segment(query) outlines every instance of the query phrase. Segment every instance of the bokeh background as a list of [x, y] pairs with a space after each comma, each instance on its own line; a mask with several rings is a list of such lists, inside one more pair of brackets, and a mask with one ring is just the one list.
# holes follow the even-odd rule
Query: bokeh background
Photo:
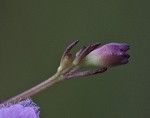
[[52, 75], [56, 71], [61, 56], [66, 46], [71, 42], [79, 38], [80, 42], [73, 51], [73, 53], [78, 50], [84, 45], [88, 45], [90, 43], [100, 42], [103, 44], [110, 42], [123, 42], [128, 43], [131, 47], [129, 52], [131, 56], [130, 61], [127, 65], [111, 68], [105, 73], [100, 75], [85, 77], [83, 77], [60, 83], [32, 97], [35, 102], [40, 106], [41, 118], [150, 118], [150, 73], [149, 69], [150, 65], [149, 61], [150, 59], [150, 13], [149, 0], [73, 0], [42, 0], [44, 1], [36, 0], [13, 0], [7, 1], [0, 1], [0, 99], [8, 98], [8, 97], [13, 96], [43, 81]]

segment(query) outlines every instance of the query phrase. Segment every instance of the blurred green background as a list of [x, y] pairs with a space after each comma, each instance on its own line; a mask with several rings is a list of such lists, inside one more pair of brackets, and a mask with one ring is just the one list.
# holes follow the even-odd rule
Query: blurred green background
[[0, 99], [6, 98], [17, 94], [43, 81], [52, 75], [56, 71], [61, 56], [66, 46], [71, 42], [79, 38], [80, 42], [73, 52], [79, 50], [83, 45], [87, 45], [90, 43], [100, 42], [103, 44], [110, 42], [123, 42], [128, 43], [131, 47], [129, 52], [131, 56], [130, 61], [127, 65], [117, 67], [109, 69], [108, 71], [101, 75], [83, 77], [60, 83], [34, 96], [33, 99], [40, 107], [41, 114], [41, 118], [150, 118], [150, 73], [149, 69], [150, 51], [149, 47], [150, 41], [150, 13], [149, 0], [73, 0], [75, 1], [67, 0], [28, 0], [24, 1], [18, 0], [13, 0], [7, 1], [0, 1], [0, 81]]

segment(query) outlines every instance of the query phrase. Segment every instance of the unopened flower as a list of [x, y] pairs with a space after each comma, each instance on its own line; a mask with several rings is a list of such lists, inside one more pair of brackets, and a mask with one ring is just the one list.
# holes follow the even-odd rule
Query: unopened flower
[[[60, 66], [58, 67], [57, 71], [54, 75], [43, 82], [20, 94], [4, 101], [0, 102], [0, 118], [39, 118], [38, 108], [31, 100], [27, 100], [16, 104], [14, 105], [9, 105], [9, 106], [6, 104], [11, 104], [15, 102], [17, 100], [22, 100], [26, 98], [30, 97], [54, 84], [63, 80], [70, 79], [75, 77], [88, 76], [98, 74], [105, 72], [108, 68], [108, 67], [125, 64], [129, 62], [128, 61], [129, 56], [127, 52], [129, 48], [128, 44], [122, 43], [111, 43], [101, 46], [101, 44], [100, 43], [90, 44], [87, 46], [83, 46], [76, 54], [75, 58], [72, 58], [71, 54], [71, 50], [76, 46], [79, 41], [80, 40], [75, 40], [77, 41], [72, 42], [66, 49], [63, 54], [60, 62]], [[98, 66], [95, 68], [90, 69], [86, 68], [85, 64], [87, 65]], [[7, 105], [4, 107], [2, 106]]]
[[128, 56], [127, 51], [129, 49], [129, 45], [124, 43], [110, 43], [105, 45], [104, 45], [96, 49], [87, 55], [85, 59], [86, 64], [96, 66], [104, 67], [108, 67], [113, 66], [120, 65], [128, 63], [129, 54]]
[[0, 118], [39, 118], [39, 107], [34, 103], [33, 103], [31, 99], [26, 99], [28, 100], [25, 100], [16, 104], [8, 105], [0, 108]]

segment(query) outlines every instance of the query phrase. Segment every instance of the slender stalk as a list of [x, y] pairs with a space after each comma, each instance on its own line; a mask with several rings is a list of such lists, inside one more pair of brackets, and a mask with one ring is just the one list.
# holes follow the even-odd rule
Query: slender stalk
[[57, 72], [57, 73], [53, 75], [53, 76], [41, 83], [29, 89], [24, 92], [17, 95], [7, 100], [3, 101], [0, 105], [0, 107], [5, 105], [17, 102], [25, 99], [34, 95], [39, 92], [60, 81], [64, 79], [63, 78], [59, 72]]

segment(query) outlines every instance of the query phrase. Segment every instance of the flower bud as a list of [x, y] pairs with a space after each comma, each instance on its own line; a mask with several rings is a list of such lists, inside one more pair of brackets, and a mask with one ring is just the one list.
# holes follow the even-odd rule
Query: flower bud
[[72, 62], [72, 58], [71, 54], [67, 54], [69, 55], [65, 55], [61, 60], [60, 65], [57, 71], [63, 71], [61, 70], [65, 69], [70, 66], [71, 62]]
[[110, 43], [105, 45], [104, 45], [94, 50], [86, 56], [85, 61], [86, 64], [89, 65], [96, 66], [105, 67], [109, 67], [113, 66], [120, 65], [128, 63], [129, 54], [128, 56], [127, 51], [129, 49], [129, 45], [124, 43]]

